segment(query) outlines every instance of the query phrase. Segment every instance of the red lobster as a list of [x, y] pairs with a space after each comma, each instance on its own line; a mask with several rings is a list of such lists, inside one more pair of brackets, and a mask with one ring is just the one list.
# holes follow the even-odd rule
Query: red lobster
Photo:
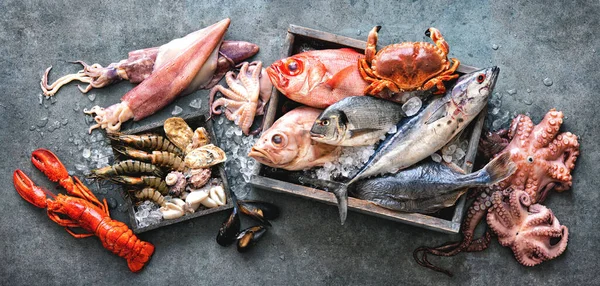
[[[13, 177], [15, 188], [23, 199], [40, 208], [47, 208], [47, 212], [50, 219], [65, 228], [67, 232], [76, 238], [83, 238], [95, 235], [100, 239], [104, 247], [117, 255], [126, 259], [130, 270], [134, 272], [140, 271], [149, 260], [154, 252], [154, 247], [151, 243], [142, 241], [136, 237], [126, 224], [110, 218], [106, 200], [101, 203], [89, 189], [76, 177], [69, 176], [67, 170], [57, 157], [51, 151], [44, 149], [37, 149], [32, 154], [32, 163], [48, 177], [51, 181], [56, 182], [65, 189], [70, 196], [61, 194], [56, 195], [45, 189], [36, 185], [19, 169], [15, 170]], [[78, 227], [84, 229], [87, 233], [75, 233], [70, 229]]]

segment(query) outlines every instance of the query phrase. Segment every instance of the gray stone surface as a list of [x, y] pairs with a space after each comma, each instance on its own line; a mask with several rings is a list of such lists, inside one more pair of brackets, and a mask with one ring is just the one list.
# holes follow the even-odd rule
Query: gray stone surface
[[[0, 285], [44, 284], [119, 284], [142, 285], [191, 284], [347, 284], [506, 285], [539, 283], [548, 284], [599, 284], [596, 266], [599, 236], [598, 185], [597, 169], [600, 127], [596, 115], [599, 85], [600, 3], [593, 1], [458, 1], [314, 1], [193, 1], [173, 3], [164, 1], [153, 4], [143, 1], [1, 1], [0, 45], [0, 143], [0, 187], [3, 199], [0, 209], [0, 252], [4, 261], [0, 269]], [[92, 102], [71, 84], [60, 91], [54, 99], [38, 104], [39, 80], [45, 68], [53, 64], [53, 78], [80, 68], [65, 62], [78, 59], [105, 65], [125, 57], [128, 51], [158, 45], [227, 17], [233, 19], [226, 38], [255, 42], [262, 48], [257, 58], [268, 64], [279, 58], [288, 24], [295, 24], [362, 39], [374, 25], [382, 25], [380, 44], [424, 40], [423, 31], [433, 25], [441, 30], [451, 47], [450, 55], [474, 66], [500, 65], [501, 75], [495, 90], [503, 94], [502, 109], [512, 112], [529, 112], [536, 123], [553, 106], [566, 114], [564, 129], [580, 135], [581, 155], [577, 162], [572, 191], [552, 194], [546, 203], [570, 230], [569, 246], [561, 257], [532, 268], [523, 267], [515, 261], [510, 250], [499, 245], [494, 238], [488, 251], [432, 260], [456, 273], [453, 279], [420, 267], [413, 261], [412, 250], [421, 245], [434, 245], [459, 238], [352, 212], [344, 226], [339, 226], [336, 207], [255, 189], [248, 196], [275, 202], [284, 212], [257, 248], [245, 254], [217, 245], [213, 238], [226, 213], [216, 214], [145, 233], [141, 237], [157, 246], [151, 261], [140, 274], [130, 273], [124, 260], [105, 250], [97, 238], [75, 239], [47, 217], [45, 212], [26, 203], [14, 190], [11, 176], [14, 169], [21, 168], [42, 186], [55, 189], [30, 163], [30, 152], [39, 147], [51, 148], [75, 174], [75, 164], [89, 164], [69, 137], [81, 138], [91, 149], [103, 147], [86, 135], [88, 124], [80, 109], [97, 105], [107, 106], [116, 102], [132, 86], [125, 82], [94, 92], [96, 99]], [[187, 104], [199, 96], [206, 107], [207, 90], [177, 100], [186, 115], [194, 110]], [[172, 104], [157, 115], [126, 128], [167, 118], [173, 109]], [[92, 189], [101, 197], [112, 197], [121, 205], [122, 198], [114, 191], [104, 191], [92, 183]], [[65, 118], [69, 122], [51, 133], [48, 126]], [[117, 208], [112, 212], [115, 219], [126, 220], [126, 215]], [[45, 127], [37, 127], [43, 117], [49, 118]], [[543, 85], [544, 78], [552, 78], [553, 86]], [[507, 93], [512, 88], [518, 92], [512, 96]]]

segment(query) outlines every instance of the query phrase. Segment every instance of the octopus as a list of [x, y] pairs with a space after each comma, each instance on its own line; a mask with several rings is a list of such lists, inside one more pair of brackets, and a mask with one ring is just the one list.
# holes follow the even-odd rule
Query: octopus
[[502, 152], [510, 152], [512, 161], [517, 164], [518, 170], [510, 177], [499, 183], [501, 190], [510, 187], [514, 189], [522, 189], [527, 192], [534, 202], [542, 202], [552, 189], [561, 192], [569, 189], [572, 184], [571, 172], [575, 166], [575, 162], [579, 154], [579, 145], [577, 136], [569, 132], [558, 133], [564, 117], [562, 112], [551, 109], [540, 123], [535, 126], [530, 118], [524, 115], [518, 115], [512, 122], [507, 134], [509, 140], [505, 140], [499, 136], [495, 139], [500, 141], [499, 146], [506, 145]]
[[[497, 233], [500, 244], [511, 247], [518, 261], [523, 265], [532, 266], [554, 258], [563, 252], [567, 242], [568, 232], [566, 227], [560, 226], [550, 210], [538, 203], [544, 201], [550, 190], [554, 189], [560, 192], [567, 190], [572, 186], [572, 171], [579, 153], [578, 137], [570, 132], [558, 133], [564, 117], [562, 112], [551, 109], [539, 124], [535, 125], [528, 116], [520, 115], [513, 120], [508, 131], [498, 133], [486, 142], [481, 143], [479, 148], [505, 146], [496, 156], [506, 152], [510, 153], [511, 159], [517, 166], [517, 171], [506, 179], [491, 187], [484, 189], [469, 208], [461, 228], [462, 241], [449, 243], [436, 247], [419, 247], [414, 251], [413, 256], [419, 265], [450, 275], [449, 271], [435, 266], [428, 261], [427, 254], [442, 256], [454, 256], [461, 252], [485, 251], [491, 240], [491, 232], [487, 229], [482, 237], [474, 239], [476, 226], [487, 216], [487, 222], [492, 232]], [[550, 244], [550, 238], [562, 238], [557, 245]], [[503, 139], [502, 134], [506, 134], [507, 140]], [[545, 222], [548, 226], [538, 227]], [[508, 203], [504, 202], [505, 197], [509, 198]]]
[[[262, 62], [258, 61], [253, 63], [244, 62], [241, 66], [240, 70], [237, 76], [232, 72], [228, 72], [225, 77], [229, 89], [217, 84], [211, 91], [209, 97], [209, 111], [211, 114], [221, 114], [220, 106], [224, 106], [226, 117], [240, 127], [245, 135], [250, 134], [250, 127], [252, 126], [255, 116], [264, 114], [264, 108], [270, 97], [272, 85], [262, 66]], [[214, 96], [218, 91], [224, 96], [214, 101]], [[252, 133], [259, 132], [259, 130]]]
[[522, 190], [516, 190], [511, 192], [495, 192], [492, 196], [492, 205], [487, 215], [487, 222], [492, 231], [498, 236], [498, 240], [500, 244], [506, 247], [510, 247], [519, 263], [526, 266], [535, 266], [546, 260], [550, 260], [557, 257], [563, 253], [567, 246], [568, 238], [568, 228], [560, 224], [558, 220], [553, 214], [551, 210], [540, 204], [532, 204], [532, 200], [528, 193]]

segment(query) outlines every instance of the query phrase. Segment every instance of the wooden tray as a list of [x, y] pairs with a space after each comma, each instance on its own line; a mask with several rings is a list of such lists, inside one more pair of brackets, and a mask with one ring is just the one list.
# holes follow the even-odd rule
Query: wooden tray
[[[459, 233], [465, 202], [465, 195], [461, 197], [453, 207], [441, 210], [437, 213], [432, 215], [399, 212], [380, 207], [368, 201], [349, 197], [348, 208], [355, 211], [417, 226], [436, 231], [447, 233]], [[366, 42], [294, 25], [290, 25], [280, 58], [284, 58], [300, 52], [307, 47], [314, 49], [324, 49], [350, 47], [364, 53]], [[250, 182], [253, 186], [264, 189], [298, 196], [337, 206], [337, 202], [334, 194], [325, 191], [296, 184], [278, 179], [282, 177], [268, 173], [268, 167], [258, 163]], [[465, 130], [469, 143], [462, 168], [467, 172], [471, 172], [477, 151], [477, 147], [485, 118], [486, 110], [484, 110]], [[289, 100], [274, 88], [271, 97], [262, 130], [267, 130], [278, 116], [279, 107]], [[480, 69], [462, 64], [456, 71], [461, 74], [469, 73]], [[336, 215], [330, 219], [338, 219]]]
[[[176, 219], [167, 220], [163, 220], [159, 223], [144, 227], [140, 227], [135, 219], [133, 201], [127, 190], [130, 188], [122, 187], [121, 194], [124, 200], [127, 205], [129, 217], [132, 229], [134, 233], [140, 233], [165, 226], [173, 224], [214, 213], [233, 208], [227, 179], [223, 164], [219, 164], [211, 168], [212, 173], [212, 177], [221, 179], [223, 183], [227, 198], [227, 203], [222, 206], [214, 208], [200, 209], [192, 214], [188, 214]], [[183, 118], [193, 130], [199, 127], [203, 127], [209, 132], [211, 143], [218, 146], [218, 141], [213, 129], [212, 121], [206, 121], [204, 115], [191, 115]], [[156, 133], [165, 136], [163, 129], [164, 121], [132, 129], [122, 132], [125, 134], [133, 134]], [[115, 159], [119, 158], [123, 159], [123, 156], [115, 152]]]

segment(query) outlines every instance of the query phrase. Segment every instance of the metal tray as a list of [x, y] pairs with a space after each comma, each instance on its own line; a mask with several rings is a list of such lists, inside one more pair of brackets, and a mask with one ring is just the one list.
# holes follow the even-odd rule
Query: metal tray
[[[459, 233], [465, 202], [464, 194], [454, 206], [439, 211], [435, 214], [429, 215], [414, 213], [407, 213], [399, 212], [380, 207], [368, 201], [349, 197], [348, 208], [355, 211], [391, 220], [405, 223], [444, 233]], [[280, 59], [300, 52], [305, 48], [320, 49], [341, 48], [348, 47], [363, 52], [366, 46], [366, 42], [329, 33], [290, 24]], [[253, 186], [264, 189], [298, 196], [337, 206], [336, 197], [331, 193], [321, 190], [304, 186], [281, 180], [277, 175], [269, 174], [268, 167], [258, 163], [250, 182]], [[462, 168], [467, 172], [471, 172], [475, 159], [478, 143], [487, 111], [485, 109], [465, 130], [469, 143]], [[271, 97], [262, 130], [268, 129], [279, 115], [278, 110], [288, 99], [274, 88]], [[479, 70], [477, 68], [461, 64], [456, 72], [463, 74]]]
[[[223, 164], [219, 164], [212, 167], [212, 177], [217, 177], [221, 179], [223, 183], [227, 198], [227, 203], [222, 206], [214, 208], [200, 209], [192, 214], [188, 214], [176, 219], [168, 220], [163, 220], [159, 223], [144, 227], [140, 227], [137, 222], [134, 215], [134, 208], [132, 199], [128, 192], [128, 188], [124, 187], [121, 190], [121, 194], [127, 206], [131, 226], [134, 233], [140, 233], [165, 226], [173, 224], [214, 213], [234, 208], [231, 199], [229, 186]], [[204, 127], [209, 133], [211, 139], [211, 143], [218, 146], [218, 139], [215, 135], [211, 121], [206, 121], [205, 115], [190, 115], [183, 118], [193, 130], [199, 127]], [[165, 136], [163, 129], [164, 121], [132, 129], [122, 132], [125, 134], [136, 134], [153, 133]], [[123, 158], [123, 156], [115, 152], [115, 160]]]

